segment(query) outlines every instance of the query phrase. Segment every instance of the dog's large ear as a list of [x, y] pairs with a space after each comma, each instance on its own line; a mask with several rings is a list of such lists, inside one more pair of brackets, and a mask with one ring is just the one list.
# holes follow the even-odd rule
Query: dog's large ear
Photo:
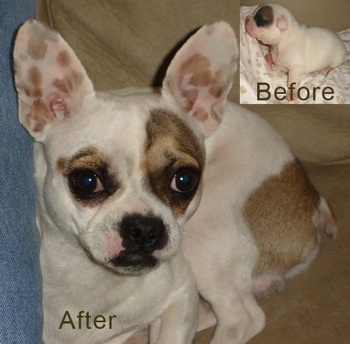
[[238, 49], [236, 38], [233, 30], [226, 22], [218, 22], [211, 25], [202, 26], [182, 47], [177, 53], [171, 63], [167, 71], [163, 84], [162, 91], [162, 95], [165, 100], [178, 107], [184, 112], [192, 116], [200, 124], [205, 136], [209, 136], [217, 127], [221, 123], [227, 96], [232, 85], [233, 77], [237, 67]]
[[20, 28], [15, 42], [14, 55], [15, 82], [18, 93], [19, 120], [34, 138], [38, 140], [42, 139], [56, 119], [70, 116], [86, 101], [95, 95], [92, 83], [88, 77], [86, 71], [73, 51], [60, 35], [37, 21], [33, 20], [27, 22]]

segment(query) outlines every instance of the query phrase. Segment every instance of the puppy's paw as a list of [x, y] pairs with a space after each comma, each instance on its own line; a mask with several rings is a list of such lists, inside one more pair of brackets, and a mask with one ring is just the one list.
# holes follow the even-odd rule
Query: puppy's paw
[[323, 69], [320, 71], [321, 74], [326, 77], [328, 74], [332, 69], [331, 67], [327, 67]]
[[274, 66], [274, 62], [272, 56], [272, 55], [273, 54], [269, 53], [265, 55], [265, 60], [266, 62], [268, 67], [271, 68]]

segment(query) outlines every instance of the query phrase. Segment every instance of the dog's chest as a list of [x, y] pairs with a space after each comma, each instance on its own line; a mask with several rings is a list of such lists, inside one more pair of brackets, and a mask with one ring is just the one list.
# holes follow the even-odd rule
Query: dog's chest
[[[71, 253], [69, 262], [63, 263], [61, 269], [52, 270], [49, 262], [43, 262], [43, 259], [49, 259], [42, 254], [42, 268], [44, 276], [44, 314], [46, 333], [61, 339], [63, 343], [73, 343], [78, 334], [80, 340], [103, 342], [118, 333], [133, 329], [137, 330], [143, 328], [160, 315], [172, 298], [174, 285], [181, 283], [181, 278], [174, 280], [173, 263], [166, 262], [147, 274], [126, 277], [101, 268], [92, 263], [87, 259], [82, 249], [76, 247], [75, 254]], [[175, 256], [173, 261], [179, 263], [181, 257]], [[53, 260], [65, 259], [58, 254]], [[44, 239], [42, 250], [46, 249], [47, 244]], [[62, 252], [63, 257], [68, 252]], [[79, 265], [79, 269], [74, 268]]]

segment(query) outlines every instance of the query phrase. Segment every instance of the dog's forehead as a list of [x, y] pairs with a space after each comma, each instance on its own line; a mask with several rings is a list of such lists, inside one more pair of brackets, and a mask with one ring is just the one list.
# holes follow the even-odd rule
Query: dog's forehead
[[256, 10], [254, 14], [254, 19], [258, 27], [271, 25], [274, 21], [274, 13], [273, 9], [271, 5], [260, 5]]
[[185, 155], [193, 157], [200, 165], [204, 164], [203, 142], [197, 136], [187, 123], [176, 114], [164, 108], [161, 102], [156, 100], [140, 102], [119, 99], [111, 103], [103, 101], [84, 111], [68, 121], [64, 121], [59, 128], [49, 140], [49, 156], [57, 160], [63, 157], [68, 158], [75, 156], [87, 148], [94, 147], [101, 152], [121, 168], [132, 170], [145, 169], [145, 159], [155, 161], [148, 165], [165, 164], [167, 159], [181, 157]]
[[72, 156], [82, 149], [92, 146], [100, 147], [104, 151], [111, 154], [121, 149], [126, 152], [135, 149], [140, 146], [145, 139], [145, 124], [149, 116], [153, 103], [147, 102], [139, 104], [128, 101], [121, 97], [116, 101], [96, 98], [93, 103], [81, 108], [79, 113], [72, 114], [68, 120], [61, 121], [49, 134], [45, 143], [50, 151], [49, 156], [54, 158], [57, 154], [61, 155]]
[[184, 121], [175, 114], [168, 110], [160, 108], [155, 108], [150, 111], [150, 116], [146, 124], [146, 142], [145, 147], [147, 152], [153, 149], [161, 151], [167, 150], [180, 150], [186, 154], [197, 157], [201, 155], [202, 147], [199, 139]]

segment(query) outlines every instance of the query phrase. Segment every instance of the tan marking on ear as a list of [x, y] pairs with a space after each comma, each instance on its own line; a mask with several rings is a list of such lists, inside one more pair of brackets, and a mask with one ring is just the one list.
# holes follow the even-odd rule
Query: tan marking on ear
[[145, 164], [146, 176], [149, 184], [152, 191], [163, 203], [172, 208], [174, 213], [177, 218], [183, 215], [194, 197], [200, 194], [200, 190], [186, 198], [174, 198], [169, 186], [176, 170], [182, 167], [191, 167], [201, 172], [204, 166], [205, 159], [204, 148], [198, 139], [187, 125], [176, 115], [160, 109], [151, 110], [151, 115], [146, 125], [147, 139], [145, 146]]
[[184, 110], [187, 111], [191, 110], [192, 109], [195, 102], [198, 96], [198, 91], [194, 89], [195, 90], [191, 90], [183, 91], [182, 93], [182, 97], [183, 95], [186, 99], [186, 102], [184, 106]]
[[208, 118], [209, 116], [207, 112], [204, 108], [200, 107], [193, 112], [193, 116], [199, 121], [201, 122], [205, 122]]
[[222, 97], [225, 90], [225, 85], [224, 87], [220, 81], [220, 80], [224, 80], [223, 74], [224, 72], [225, 71], [221, 69], [215, 72], [214, 79], [212, 83], [213, 86], [209, 89], [209, 93], [215, 97], [215, 98], [219, 99]]
[[320, 196], [308, 178], [300, 161], [296, 160], [285, 165], [279, 175], [272, 176], [265, 180], [257, 189], [253, 191], [244, 204], [243, 213], [249, 228], [259, 250], [259, 259], [254, 273], [259, 274], [268, 272], [281, 273], [307, 260], [309, 256], [318, 243], [318, 233], [313, 223], [313, 217], [318, 207]]
[[43, 60], [45, 57], [47, 52], [48, 46], [45, 42], [35, 37], [36, 38], [31, 38], [28, 43], [28, 55], [32, 57], [35, 60]]
[[52, 122], [54, 118], [53, 114], [47, 107], [41, 99], [38, 99], [34, 101], [33, 106], [31, 112], [28, 116], [29, 123], [30, 122], [34, 122], [34, 126], [32, 130], [35, 132], [42, 132], [47, 123]]
[[66, 94], [72, 93], [74, 90], [74, 88], [79, 87], [83, 81], [83, 77], [81, 73], [74, 71], [72, 71], [69, 75], [69, 76], [65, 75], [62, 79], [55, 79], [53, 82], [53, 86], [57, 88], [60, 91]]
[[[184, 77], [188, 75], [192, 75], [189, 84], [196, 86], [204, 86], [209, 85], [212, 79], [212, 73], [210, 70], [210, 63], [208, 59], [204, 56], [198, 53], [197, 53], [182, 63], [180, 70], [180, 81], [184, 80]], [[194, 75], [193, 71], [197, 71]]]
[[[180, 73], [178, 81], [178, 88], [183, 89], [182, 94], [186, 99], [185, 110], [190, 111], [197, 100], [198, 94], [198, 90], [189, 88], [192, 86], [197, 87], [201, 87], [206, 86], [210, 84], [213, 78], [212, 72], [210, 70], [210, 63], [208, 59], [204, 56], [200, 54], [196, 53], [191, 57], [183, 62], [180, 68]], [[188, 89], [184, 89], [187, 82], [190, 86], [191, 85]], [[189, 81], [185, 79], [190, 78]]]
[[55, 79], [53, 82], [53, 86], [55, 87], [60, 91], [66, 94], [67, 94], [72, 91], [73, 87], [73, 84], [71, 79], [66, 76], [65, 75], [63, 79]]
[[214, 86], [210, 88], [209, 93], [214, 96], [214, 97], [219, 99], [220, 98], [222, 97], [224, 90], [221, 86], [215, 85]]
[[64, 68], [69, 66], [71, 62], [70, 56], [66, 50], [64, 50], [60, 52], [59, 53], [57, 56], [57, 62], [60, 66]]
[[27, 95], [29, 95], [35, 98], [39, 98], [42, 97], [42, 91], [40, 87], [42, 82], [42, 76], [37, 67], [36, 66], [32, 66], [28, 71], [28, 78], [32, 87], [26, 90], [28, 91]]

